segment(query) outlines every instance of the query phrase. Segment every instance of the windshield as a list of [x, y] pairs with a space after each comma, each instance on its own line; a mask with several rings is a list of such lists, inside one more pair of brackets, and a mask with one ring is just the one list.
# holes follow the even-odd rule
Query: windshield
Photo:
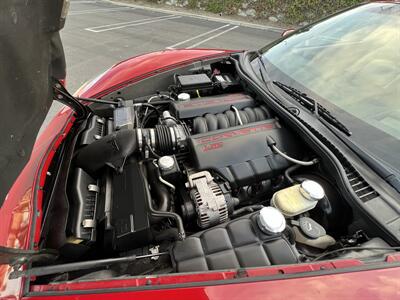
[[371, 3], [328, 19], [291, 36], [277, 44], [262, 50], [263, 54], [262, 58], [266, 65], [271, 80], [279, 80], [297, 88], [314, 97], [338, 116], [349, 128], [353, 133], [353, 139], [371, 152], [400, 171], [399, 155], [400, 151], [400, 5], [387, 3]]

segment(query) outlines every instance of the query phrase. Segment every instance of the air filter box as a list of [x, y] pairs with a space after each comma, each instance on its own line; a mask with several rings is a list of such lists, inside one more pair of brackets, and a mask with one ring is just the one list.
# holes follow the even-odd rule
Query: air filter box
[[147, 244], [151, 242], [152, 238], [150, 227], [150, 223], [147, 204], [145, 186], [140, 172], [138, 163], [134, 161], [127, 163], [122, 174], [113, 174], [112, 185], [112, 198], [111, 221], [113, 229], [113, 247], [119, 250], [127, 250], [139, 247]]

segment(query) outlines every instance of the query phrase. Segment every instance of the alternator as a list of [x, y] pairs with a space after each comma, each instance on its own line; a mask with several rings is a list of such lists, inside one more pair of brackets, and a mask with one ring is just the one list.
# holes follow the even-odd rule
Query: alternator
[[224, 194], [220, 186], [216, 183], [211, 175], [208, 171], [202, 171], [189, 176], [189, 180], [188, 184], [190, 189], [190, 197], [194, 202], [197, 214], [198, 224], [201, 228], [205, 228], [224, 222], [228, 220], [228, 208], [230, 200], [230, 195], [228, 196]]

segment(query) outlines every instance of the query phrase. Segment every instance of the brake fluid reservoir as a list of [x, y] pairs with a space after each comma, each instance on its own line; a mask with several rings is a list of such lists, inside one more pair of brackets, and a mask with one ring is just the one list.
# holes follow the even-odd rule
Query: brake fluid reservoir
[[272, 206], [276, 207], [278, 209], [287, 217], [292, 217], [313, 209], [317, 205], [318, 201], [324, 198], [325, 194], [323, 187], [318, 183], [314, 181], [310, 180], [306, 180], [302, 182], [302, 183], [279, 191], [274, 194], [271, 201]]

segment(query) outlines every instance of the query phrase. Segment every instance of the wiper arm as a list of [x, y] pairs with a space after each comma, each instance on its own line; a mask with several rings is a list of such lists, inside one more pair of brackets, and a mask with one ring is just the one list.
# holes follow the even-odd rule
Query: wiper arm
[[[272, 82], [291, 96], [302, 105], [314, 113], [323, 120], [320, 121], [325, 121], [346, 135], [351, 137], [351, 132], [347, 128], [347, 127], [331, 115], [329, 111], [306, 94], [296, 89], [278, 81]], [[334, 132], [347, 146], [360, 156], [362, 160], [368, 164], [372, 169], [390, 185], [400, 193], [400, 179], [390, 170], [375, 158], [371, 155], [362, 149], [353, 142], [343, 136], [341, 136]]]
[[259, 70], [261, 78], [266, 85], [267, 85], [267, 81], [264, 75], [263, 70], [266, 74], [267, 73], [267, 69], [265, 64], [262, 58], [262, 54], [258, 51], [256, 52], [257, 56], [257, 59], [259, 63], [260, 67]]
[[319, 120], [323, 120], [327, 122], [348, 136], [351, 136], [351, 131], [342, 123], [337, 119], [324, 107], [315, 100], [306, 94], [296, 89], [281, 82], [277, 81], [273, 81], [274, 84], [284, 91], [300, 104], [307, 109], [315, 114]]

